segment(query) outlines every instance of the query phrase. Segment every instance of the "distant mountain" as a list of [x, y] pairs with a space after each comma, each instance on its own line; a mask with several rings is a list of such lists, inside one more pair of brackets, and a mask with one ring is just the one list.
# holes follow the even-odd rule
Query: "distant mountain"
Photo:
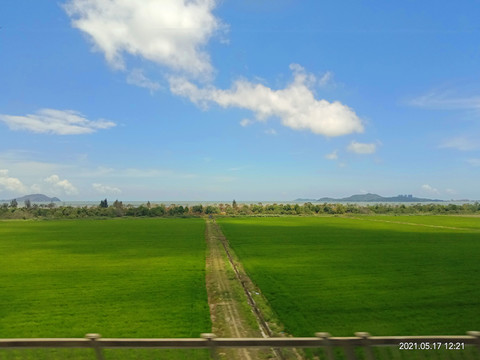
[[384, 197], [377, 194], [367, 193], [369, 194], [358, 194], [343, 198], [336, 198], [324, 197], [317, 200], [307, 199], [296, 199], [296, 201], [304, 201], [329, 202], [442, 202], [442, 200], [434, 199], [418, 198], [411, 195], [400, 195], [393, 197]]
[[318, 200], [318, 201], [323, 202], [333, 201], [340, 202], [373, 202], [390, 201], [394, 201], [392, 200], [386, 200], [389, 199], [394, 199], [392, 198], [387, 198], [376, 194], [369, 193], [367, 194], [361, 194], [353, 195], [349, 197], [339, 199], [329, 198], [325, 197]]
[[[41, 194], [29, 194], [31, 195], [26, 195], [21, 197], [15, 198], [18, 203], [20, 203], [28, 200], [32, 202], [58, 202], [62, 201], [59, 198], [55, 197], [49, 197], [45, 195]], [[11, 200], [0, 200], [0, 202], [9, 202], [13, 200], [14, 199], [9, 199]]]

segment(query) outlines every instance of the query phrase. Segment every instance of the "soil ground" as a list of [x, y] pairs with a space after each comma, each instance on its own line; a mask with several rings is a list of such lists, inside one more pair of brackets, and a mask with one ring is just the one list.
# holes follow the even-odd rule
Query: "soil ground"
[[[244, 291], [227, 256], [222, 240], [223, 236], [219, 228], [212, 219], [208, 219], [206, 227], [207, 254], [206, 267], [206, 283], [212, 323], [212, 332], [218, 337], [261, 337], [265, 335], [260, 328], [256, 318], [248, 304]], [[233, 359], [250, 360], [276, 358], [273, 352], [269, 350], [247, 349], [218, 349], [218, 355], [219, 359]]]

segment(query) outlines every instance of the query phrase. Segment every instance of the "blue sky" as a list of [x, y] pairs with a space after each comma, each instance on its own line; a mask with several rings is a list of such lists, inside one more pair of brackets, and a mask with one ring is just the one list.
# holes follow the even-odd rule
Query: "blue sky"
[[444, 199], [480, 199], [480, 50], [480, 1], [390, 1], [196, 0], [63, 0], [5, 0], [0, 16], [0, 198], [5, 199], [38, 192], [68, 200], [95, 200], [105, 198], [127, 200], [292, 200], [298, 198], [341, 197], [370, 191], [386, 196], [402, 194]]

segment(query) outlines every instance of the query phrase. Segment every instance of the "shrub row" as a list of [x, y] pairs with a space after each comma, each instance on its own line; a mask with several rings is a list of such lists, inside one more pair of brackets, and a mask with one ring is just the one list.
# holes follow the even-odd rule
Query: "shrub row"
[[419, 214], [480, 214], [480, 203], [476, 202], [462, 205], [448, 204], [417, 204], [413, 205], [383, 204], [368, 205], [348, 204], [330, 204], [326, 203], [320, 204], [305, 203], [301, 205], [297, 204], [244, 204], [238, 205], [234, 200], [232, 204], [199, 205], [187, 206], [172, 204], [167, 206], [163, 204], [153, 205], [149, 202], [139, 206], [125, 205], [120, 201], [116, 200], [110, 207], [106, 199], [101, 201], [100, 206], [85, 206], [81, 207], [65, 206], [57, 206], [53, 203], [47, 205], [27, 204], [21, 207], [14, 203], [0, 205], [0, 218], [9, 219], [56, 218], [80, 218], [103, 217], [165, 217], [169, 216], [180, 217], [214, 215], [212, 214], [233, 216], [238, 215], [293, 215], [338, 214], [388, 214], [392, 215]]

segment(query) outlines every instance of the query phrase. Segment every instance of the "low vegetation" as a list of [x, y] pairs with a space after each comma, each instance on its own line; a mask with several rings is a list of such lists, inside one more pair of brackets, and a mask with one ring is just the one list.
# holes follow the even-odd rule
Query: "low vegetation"
[[9, 203], [3, 203], [0, 207], [0, 219], [29, 219], [38, 218], [57, 219], [62, 218], [75, 219], [79, 218], [118, 217], [196, 217], [208, 215], [233, 216], [268, 216], [291, 215], [309, 216], [314, 215], [368, 215], [375, 214], [398, 215], [431, 214], [440, 215], [480, 215], [480, 203], [467, 203], [462, 205], [438, 203], [406, 205], [402, 204], [381, 204], [367, 205], [336, 203], [332, 204], [325, 203], [321, 204], [308, 202], [303, 204], [238, 204], [234, 201], [230, 204], [200, 205], [186, 206], [174, 204], [167, 205], [163, 204], [152, 204], [148, 202], [139, 206], [126, 205], [117, 200], [110, 205], [106, 198], [97, 206], [84, 206], [80, 207], [68, 206], [59, 206], [54, 203], [46, 204], [33, 204], [26, 201], [23, 207], [13, 200]]

